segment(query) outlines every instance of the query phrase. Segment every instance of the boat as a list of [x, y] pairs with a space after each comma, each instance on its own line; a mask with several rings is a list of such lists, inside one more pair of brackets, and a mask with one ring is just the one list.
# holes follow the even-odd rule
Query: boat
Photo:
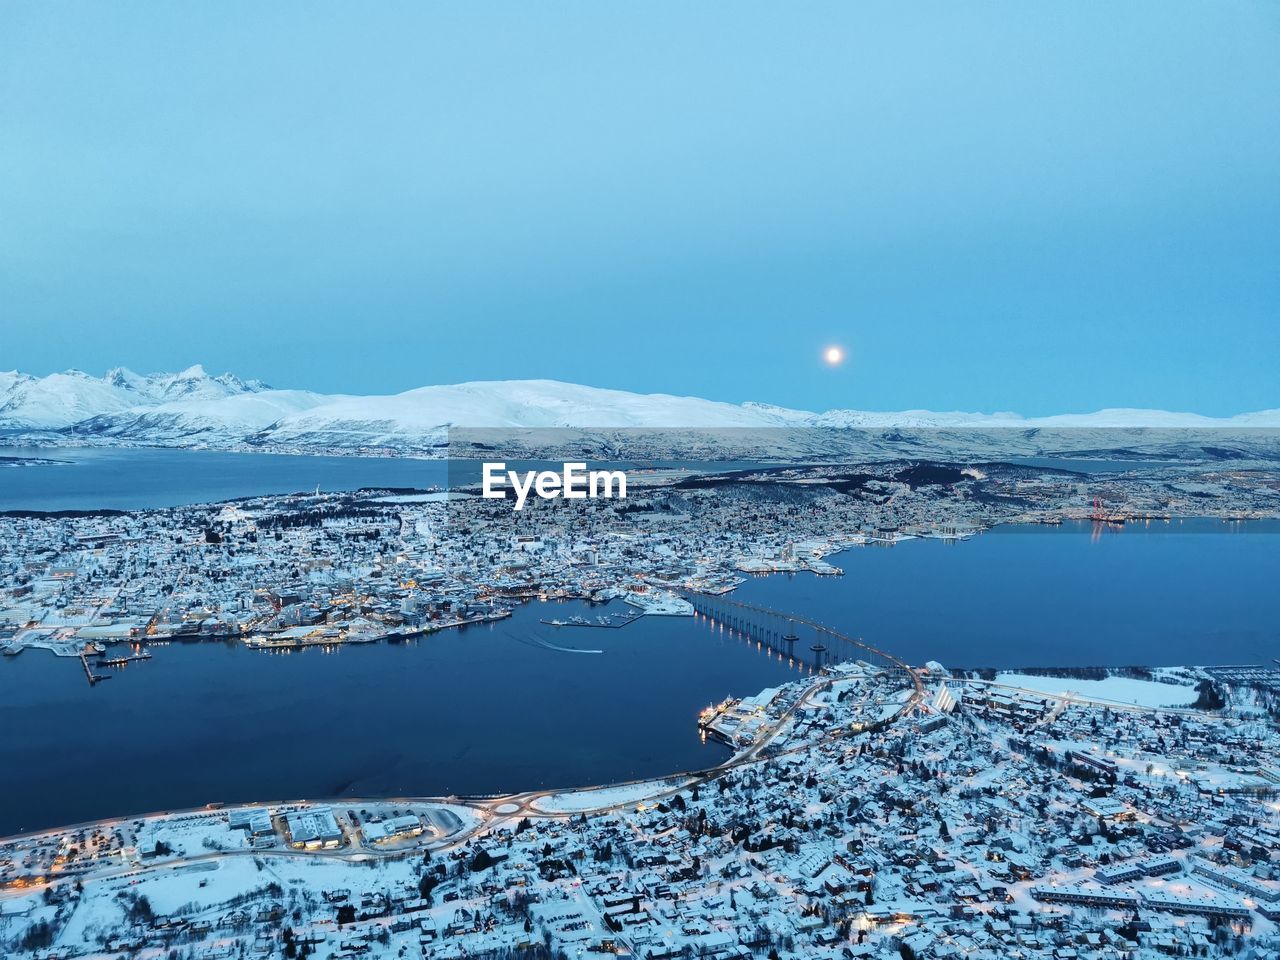
[[364, 619], [357, 619], [349, 624], [342, 636], [342, 640], [347, 643], [366, 643], [375, 642], [383, 638], [386, 631], [381, 625]]
[[246, 647], [257, 649], [295, 649], [303, 647], [302, 641], [297, 638], [279, 638], [267, 636], [251, 636], [244, 641]]

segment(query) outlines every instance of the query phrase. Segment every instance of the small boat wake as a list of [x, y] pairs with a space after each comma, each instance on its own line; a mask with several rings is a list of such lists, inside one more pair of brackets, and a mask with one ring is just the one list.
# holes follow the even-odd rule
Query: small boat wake
[[536, 644], [543, 646], [549, 650], [556, 650], [557, 653], [604, 653], [604, 650], [581, 650], [576, 648], [576, 646], [558, 646], [555, 644], [551, 644], [537, 636], [529, 637]]
[[538, 637], [527, 637], [523, 640], [532, 644], [546, 649], [558, 652], [574, 654], [603, 654], [605, 651], [598, 649], [584, 649], [564, 647], [550, 643]]

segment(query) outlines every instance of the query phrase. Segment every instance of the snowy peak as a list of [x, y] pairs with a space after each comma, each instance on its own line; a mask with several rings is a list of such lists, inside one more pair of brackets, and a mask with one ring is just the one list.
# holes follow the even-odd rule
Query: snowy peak
[[139, 390], [146, 379], [124, 367], [116, 367], [107, 372], [103, 379], [107, 384], [120, 389]]
[[[807, 430], [809, 438], [798, 441], [807, 456], [822, 455], [840, 445], [869, 455], [927, 449], [1018, 449], [1028, 456], [1044, 449], [1135, 449], [1134, 430], [1216, 430], [1214, 443], [1233, 456], [1258, 449], [1257, 428], [1280, 428], [1280, 409], [1223, 418], [1151, 410], [1109, 409], [1092, 413], [1030, 418], [1013, 413], [830, 410], [820, 414], [753, 402], [737, 404], [669, 394], [642, 394], [550, 380], [480, 381], [422, 387], [387, 396], [327, 395], [274, 388], [227, 373], [211, 377], [200, 364], [178, 372], [141, 375], [119, 366], [100, 378], [74, 369], [40, 378], [13, 371], [0, 373], [0, 428], [10, 432], [55, 431], [84, 440], [113, 443], [346, 450], [387, 449], [408, 452], [438, 451], [448, 428], [561, 428], [607, 431], [680, 429], [711, 430]], [[1229, 449], [1229, 440], [1250, 431], [1254, 436]], [[996, 430], [1001, 438], [978, 437]], [[1179, 441], [1189, 450], [1198, 449], [1189, 441]], [[772, 442], [760, 436], [756, 446]]]
[[340, 448], [432, 449], [440, 446], [447, 428], [573, 428], [577, 429], [774, 427], [788, 423], [786, 419], [733, 404], [661, 394], [644, 395], [548, 380], [478, 381], [452, 385], [423, 387], [388, 397], [340, 397], [280, 420], [254, 439], [262, 444]]
[[197, 398], [210, 399], [260, 391], [270, 388], [258, 381], [244, 382], [230, 372], [214, 377], [209, 376], [201, 365], [197, 364], [177, 374], [157, 374], [145, 379], [151, 394], [165, 400], [173, 400], [185, 398]]
[[1036, 430], [1057, 429], [1209, 429], [1232, 428], [1280, 428], [1280, 410], [1271, 410], [1242, 414], [1226, 418], [1214, 418], [1197, 414], [1145, 409], [1109, 408], [1090, 413], [1057, 415], [1031, 418], [1008, 412], [988, 414], [965, 412], [938, 412], [919, 410], [892, 412], [876, 412], [849, 410], [833, 410], [814, 416], [809, 423], [813, 426], [841, 429], [1016, 429]]
[[17, 374], [0, 382], [5, 391], [0, 396], [0, 427], [15, 429], [57, 429], [102, 412], [112, 412], [126, 409], [135, 399], [130, 392], [76, 370], [70, 370], [40, 378]]
[[15, 372], [0, 374], [0, 429], [64, 429], [89, 418], [120, 413], [138, 407], [146, 407], [177, 399], [216, 399], [269, 390], [267, 386], [257, 381], [244, 382], [231, 373], [211, 378], [199, 364], [176, 374], [162, 373], [143, 376], [123, 367], [115, 367], [100, 379], [75, 368], [41, 378]]

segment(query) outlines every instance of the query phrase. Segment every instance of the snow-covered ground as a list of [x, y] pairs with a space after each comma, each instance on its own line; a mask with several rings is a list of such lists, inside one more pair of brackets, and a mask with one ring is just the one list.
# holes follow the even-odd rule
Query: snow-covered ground
[[[739, 404], [663, 394], [640, 394], [548, 380], [484, 381], [424, 387], [389, 396], [324, 395], [300, 390], [279, 390], [229, 374], [210, 376], [198, 365], [176, 374], [139, 375], [119, 367], [100, 379], [77, 370], [40, 377], [15, 372], [0, 373], [0, 429], [69, 432], [80, 438], [178, 445], [230, 446], [240, 444], [341, 448], [387, 448], [421, 450], [442, 445], [449, 427], [620, 430], [678, 428], [771, 432], [781, 428], [814, 428], [841, 433], [860, 431], [871, 445], [893, 442], [880, 431], [908, 430], [958, 432], [947, 441], [990, 446], [993, 429], [1006, 444], [1029, 431], [1073, 431], [1077, 448], [1098, 452], [1110, 448], [1099, 434], [1157, 429], [1214, 430], [1247, 447], [1264, 442], [1257, 428], [1280, 428], [1280, 409], [1222, 418], [1149, 410], [1115, 409], [1030, 419], [1009, 413], [832, 410], [821, 414], [751, 402]], [[1115, 441], [1136, 452], [1152, 439], [1129, 435]], [[748, 446], [760, 447], [765, 437], [741, 438]]]
[[15, 371], [0, 373], [0, 426], [37, 429], [59, 429], [92, 417], [124, 413], [130, 409], [152, 407], [168, 403], [201, 403], [248, 394], [277, 394], [258, 381], [243, 381], [229, 373], [213, 377], [197, 365], [175, 374], [139, 375], [123, 368], [115, 368], [100, 379], [75, 369], [38, 378]]
[[685, 616], [693, 616], [694, 608], [690, 602], [668, 591], [638, 593], [629, 591], [623, 595], [624, 601], [650, 615]]
[[555, 794], [538, 798], [533, 805], [538, 810], [549, 813], [577, 812], [627, 804], [638, 804], [650, 798], [677, 788], [689, 780], [656, 780], [586, 791]]
[[1092, 700], [1105, 701], [1148, 707], [1185, 707], [1194, 702], [1198, 695], [1192, 685], [1166, 683], [1119, 676], [1110, 676], [1100, 680], [1050, 677], [1016, 673], [1003, 672], [996, 675], [996, 683], [1058, 696], [1074, 696]]

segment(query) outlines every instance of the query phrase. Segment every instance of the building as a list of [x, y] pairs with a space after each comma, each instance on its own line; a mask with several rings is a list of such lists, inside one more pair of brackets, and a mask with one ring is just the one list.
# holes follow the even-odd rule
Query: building
[[327, 808], [311, 808], [287, 814], [285, 818], [290, 844], [297, 848], [313, 850], [318, 849], [332, 849], [341, 845], [344, 836], [331, 809]]
[[410, 838], [418, 836], [424, 832], [424, 828], [420, 818], [414, 815], [405, 815], [363, 825], [362, 829], [366, 840], [373, 843], [381, 843]]
[[1193, 873], [1203, 876], [1220, 885], [1240, 891], [1253, 898], [1269, 903], [1280, 901], [1280, 885], [1273, 881], [1264, 880], [1235, 867], [1217, 864], [1196, 856], [1191, 862], [1191, 869]]
[[250, 839], [272, 835], [274, 831], [269, 813], [265, 808], [244, 808], [232, 811], [229, 815], [229, 828], [243, 830]]
[[1053, 887], [1037, 886], [1032, 888], [1031, 894], [1034, 899], [1043, 902], [1115, 909], [1136, 909], [1140, 903], [1137, 895], [1098, 887]]

